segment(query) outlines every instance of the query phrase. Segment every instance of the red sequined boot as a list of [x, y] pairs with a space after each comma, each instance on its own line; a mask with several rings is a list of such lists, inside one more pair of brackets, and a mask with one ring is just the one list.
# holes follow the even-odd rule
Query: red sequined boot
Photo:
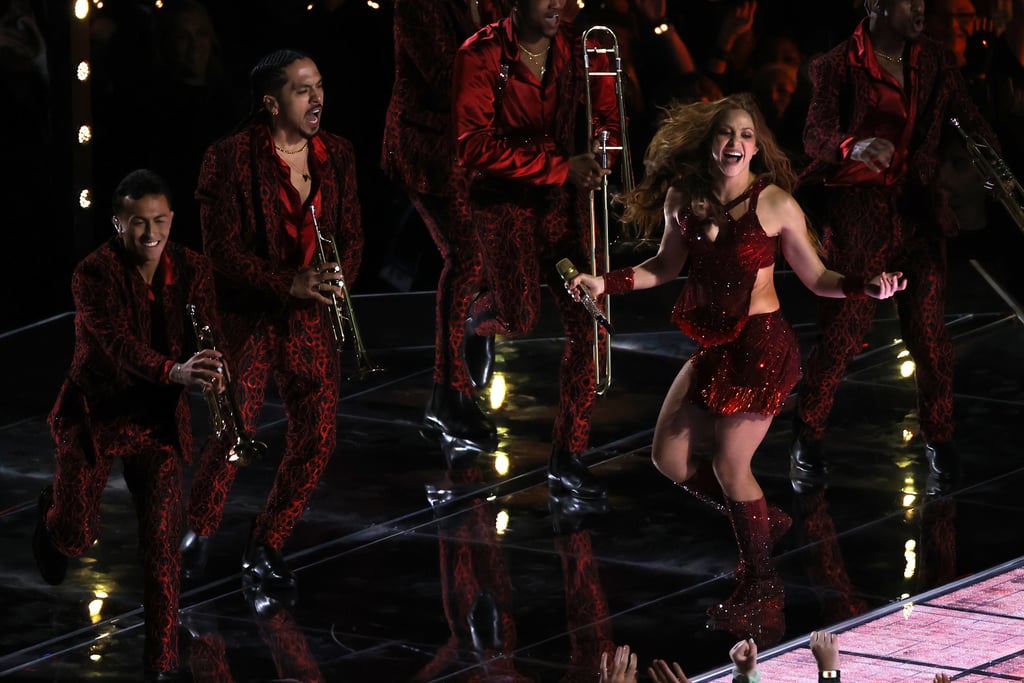
[[725, 601], [708, 609], [709, 628], [728, 632], [741, 639], [752, 637], [761, 648], [779, 642], [785, 630], [783, 582], [775, 570], [770, 559], [772, 545], [766, 500], [762, 497], [753, 501], [733, 501], [726, 499], [726, 505], [733, 527], [740, 558], [736, 571], [738, 586]]
[[[723, 515], [729, 516], [724, 495], [710, 463], [702, 462], [698, 467], [694, 475], [689, 479], [677, 484], [683, 489], [703, 503], [711, 507]], [[768, 504], [767, 509], [771, 541], [774, 546], [788, 531], [792, 525], [792, 520], [791, 516], [776, 506]]]

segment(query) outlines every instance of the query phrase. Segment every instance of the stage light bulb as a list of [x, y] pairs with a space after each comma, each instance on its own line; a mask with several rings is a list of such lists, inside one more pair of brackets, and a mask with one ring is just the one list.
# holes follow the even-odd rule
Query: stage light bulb
[[493, 377], [489, 394], [489, 403], [492, 410], [498, 410], [502, 405], [506, 397], [507, 387], [504, 376], [496, 373]]
[[498, 474], [503, 476], [508, 474], [510, 466], [510, 461], [508, 455], [503, 452], [499, 451], [495, 453], [495, 461], [494, 466], [495, 470]]

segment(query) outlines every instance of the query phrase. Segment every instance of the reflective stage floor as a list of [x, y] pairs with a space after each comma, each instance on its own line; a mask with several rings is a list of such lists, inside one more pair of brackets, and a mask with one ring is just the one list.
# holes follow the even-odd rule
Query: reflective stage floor
[[[239, 473], [204, 578], [183, 582], [181, 660], [198, 681], [595, 681], [600, 652], [625, 643], [638, 653], [644, 670], [654, 657], [679, 662], [695, 680], [721, 680], [734, 634], [708, 629], [705, 610], [732, 592], [736, 550], [727, 521], [663, 479], [648, 460], [652, 429], [663, 395], [692, 345], [667, 322], [677, 285], [615, 299], [614, 385], [596, 406], [589, 463], [610, 488], [608, 510], [582, 509], [572, 500], [553, 498], [544, 479], [562, 343], [552, 306], [531, 338], [498, 344], [497, 383], [482, 397], [501, 430], [498, 451], [461, 457], [451, 469], [441, 446], [420, 436], [420, 419], [431, 388], [433, 295], [429, 293], [355, 297], [356, 310], [369, 351], [385, 372], [343, 385], [338, 450], [285, 552], [300, 581], [296, 595], [269, 608], [242, 586], [239, 563], [251, 519], [266, 497], [283, 440], [285, 419], [276, 399], [266, 406], [259, 437], [269, 443], [271, 456]], [[775, 549], [785, 587], [784, 629], [761, 645], [764, 681], [814, 680], [815, 667], [805, 647], [810, 630], [839, 628], [851, 681], [928, 680], [940, 668], [966, 681], [1024, 680], [1012, 657], [1024, 651], [1023, 574], [1014, 562], [1024, 555], [1024, 537], [1016, 523], [1024, 509], [1024, 468], [1018, 431], [1024, 414], [1024, 326], [972, 267], [960, 262], [952, 269], [947, 319], [956, 350], [957, 439], [966, 472], [956, 487], [930, 491], [916, 415], [913, 378], [890, 304], [882, 304], [865, 351], [852, 364], [839, 393], [826, 443], [830, 471], [827, 487], [793, 488], [787, 471], [792, 402], [775, 422], [753, 464], [769, 500], [794, 515], [794, 526]], [[0, 336], [6, 386], [0, 410], [0, 677], [29, 681], [135, 681], [141, 678], [141, 575], [136, 558], [135, 524], [127, 489], [116, 474], [107, 487], [100, 540], [84, 557], [72, 560], [64, 585], [49, 587], [37, 576], [30, 549], [37, 493], [53, 476], [52, 449], [45, 419], [71, 355], [71, 314]], [[778, 273], [785, 314], [807, 351], [814, 334], [814, 300], [789, 272]], [[197, 435], [205, 435], [205, 405], [193, 395]]]

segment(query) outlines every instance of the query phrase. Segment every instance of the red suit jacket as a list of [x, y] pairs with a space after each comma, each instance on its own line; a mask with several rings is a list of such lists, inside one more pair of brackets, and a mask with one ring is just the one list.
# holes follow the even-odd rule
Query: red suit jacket
[[[912, 134], [906, 146], [908, 190], [922, 190], [929, 200], [920, 204], [930, 205], [943, 234], [950, 235], [956, 232], [955, 219], [938, 187], [939, 160], [938, 149], [942, 134], [956, 134], [948, 130], [948, 117], [957, 116], [965, 127], [985, 136], [994, 146], [997, 142], [991, 129], [969, 97], [965, 83], [951, 53], [938, 42], [923, 36], [912, 45], [909, 55], [910, 75], [906, 84], [917, 83], [912, 91], [917, 99], [910, 105], [916, 113]], [[878, 79], [865, 64], [866, 23], [862, 23], [851, 37], [814, 61], [808, 70], [815, 89], [804, 130], [805, 151], [813, 160], [803, 175], [809, 179], [826, 176], [849, 155], [855, 132], [863, 132], [865, 119], [874, 109], [880, 95]]]
[[[424, 3], [411, 0], [396, 0], [394, 10], [395, 76], [392, 95], [386, 115], [382, 161], [382, 167], [391, 178], [400, 182], [409, 190], [422, 194], [440, 195], [448, 182], [454, 161], [454, 142], [451, 130], [451, 92], [452, 70], [458, 47], [476, 31], [466, 0], [436, 0]], [[484, 1], [479, 3], [482, 22], [487, 23], [505, 16], [504, 1]]]
[[148, 287], [126, 257], [122, 244], [115, 237], [85, 258], [76, 268], [71, 282], [76, 310], [75, 321], [76, 341], [72, 365], [49, 417], [54, 440], [61, 444], [75, 443], [90, 463], [98, 457], [132, 454], [147, 443], [176, 444], [187, 460], [191, 461], [192, 441], [189, 406], [185, 386], [168, 383], [167, 371], [170, 364], [186, 360], [196, 349], [196, 340], [184, 307], [195, 303], [200, 321], [219, 329], [211, 265], [205, 257], [174, 243], [167, 243], [164, 253], [173, 274], [173, 281], [162, 284], [159, 298], [165, 329], [164, 339], [153, 339]]
[[[202, 164], [196, 196], [200, 204], [204, 249], [214, 266], [224, 331], [229, 347], [236, 350], [260, 320], [284, 320], [288, 306], [321, 305], [317, 302], [296, 300], [288, 294], [297, 268], [288, 262], [284, 222], [285, 208], [279, 192], [278, 168], [267, 127], [257, 124], [212, 145], [207, 151]], [[324, 154], [312, 143], [309, 160], [316, 191], [321, 193], [320, 230], [334, 235], [346, 284], [351, 286], [356, 278], [363, 245], [354, 156], [351, 142], [321, 130], [316, 136], [323, 144]]]

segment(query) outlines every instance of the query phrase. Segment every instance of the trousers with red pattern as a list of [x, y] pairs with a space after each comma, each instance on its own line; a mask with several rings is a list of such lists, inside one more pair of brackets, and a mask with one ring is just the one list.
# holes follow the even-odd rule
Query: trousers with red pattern
[[139, 555], [143, 570], [143, 599], [145, 630], [144, 667], [152, 671], [168, 671], [178, 668], [177, 624], [180, 583], [180, 554], [178, 550], [182, 515], [182, 455], [176, 447], [154, 443], [136, 449], [98, 454], [91, 460], [78, 445], [57, 442], [54, 486], [54, 504], [47, 516], [46, 527], [51, 541], [60, 552], [71, 557], [82, 555], [98, 538], [100, 526], [100, 502], [115, 459], [122, 460], [124, 479], [132, 497], [138, 523]]
[[[829, 203], [830, 225], [825, 234], [824, 247], [828, 267], [845, 275], [870, 278], [884, 271], [903, 271], [908, 287], [895, 295], [902, 336], [915, 363], [920, 426], [926, 439], [937, 444], [949, 441], [953, 435], [953, 350], [944, 322], [946, 271], [946, 241], [924, 217], [925, 207], [908, 208], [911, 199], [879, 186], [832, 191]], [[859, 299], [820, 299], [819, 304], [819, 337], [809, 356], [796, 414], [802, 423], [800, 435], [805, 440], [821, 440], [847, 363], [858, 353], [875, 317], [876, 299]]]
[[[248, 430], [255, 431], [271, 373], [286, 410], [287, 422], [285, 449], [265, 506], [256, 519], [252, 536], [280, 551], [304, 510], [336, 446], [336, 425], [340, 367], [338, 354], [325, 324], [324, 306], [309, 304], [291, 308], [285, 324], [261, 323], [247, 340], [231, 366], [235, 379], [236, 397], [243, 422]], [[187, 512], [190, 528], [199, 535], [210, 535], [219, 527], [229, 491], [237, 472], [237, 465], [227, 462], [225, 444], [212, 438], [204, 447], [189, 498]]]
[[592, 541], [589, 531], [582, 530], [563, 536], [556, 536], [554, 540], [555, 548], [559, 555], [563, 574], [567, 624], [571, 647], [568, 668], [562, 679], [563, 683], [592, 681], [594, 668], [599, 668], [601, 654], [614, 652], [616, 646], [612, 636], [610, 612], [598, 571], [598, 563], [594, 556]]
[[[555, 265], [561, 258], [569, 258], [583, 270], [589, 262], [588, 244], [580, 212], [567, 189], [560, 187], [519, 187], [511, 183], [496, 183], [491, 187], [470, 189], [469, 209], [482, 253], [484, 273], [488, 294], [480, 299], [493, 308], [496, 318], [475, 327], [476, 334], [521, 337], [533, 330], [539, 318], [541, 306], [541, 285], [547, 283], [558, 308], [566, 340], [560, 366], [560, 396], [552, 440], [555, 449], [578, 453], [589, 448], [590, 422], [595, 396], [594, 358], [593, 353], [594, 325], [586, 310], [567, 293]], [[600, 340], [602, 351], [607, 341], [602, 331]], [[474, 304], [473, 318], [481, 317]]]
[[[276, 677], [266, 680], [299, 681], [303, 683], [320, 683], [326, 680], [321, 671], [302, 628], [287, 610], [282, 609], [271, 616], [256, 620], [261, 639], [266, 643], [275, 666]], [[190, 650], [190, 666], [193, 683], [234, 683], [236, 680], [231, 671], [227, 655], [226, 641], [220, 634], [202, 634], [192, 640]]]
[[[515, 670], [515, 658], [497, 656], [514, 652], [517, 643], [516, 626], [513, 616], [513, 587], [504, 553], [495, 531], [495, 507], [482, 500], [475, 500], [471, 508], [445, 518], [439, 525], [438, 534], [444, 612], [452, 635], [438, 651], [434, 659], [413, 678], [418, 681], [435, 680], [456, 666], [463, 667], [467, 651], [473, 651], [482, 663], [466, 680], [524, 682], [534, 680]], [[614, 651], [608, 605], [600, 580], [589, 532], [583, 530], [553, 539], [559, 556], [563, 579], [567, 625], [571, 651], [563, 682], [592, 681], [602, 653]], [[491, 619], [495, 623], [479, 624], [481, 619]], [[486, 635], [488, 641], [479, 642]]]
[[438, 282], [435, 303], [435, 347], [434, 382], [466, 394], [473, 394], [473, 386], [464, 361], [463, 348], [466, 320], [472, 300], [481, 290], [483, 274], [479, 245], [468, 221], [459, 220], [450, 198], [410, 192], [409, 197], [428, 230], [443, 260], [443, 265]]

